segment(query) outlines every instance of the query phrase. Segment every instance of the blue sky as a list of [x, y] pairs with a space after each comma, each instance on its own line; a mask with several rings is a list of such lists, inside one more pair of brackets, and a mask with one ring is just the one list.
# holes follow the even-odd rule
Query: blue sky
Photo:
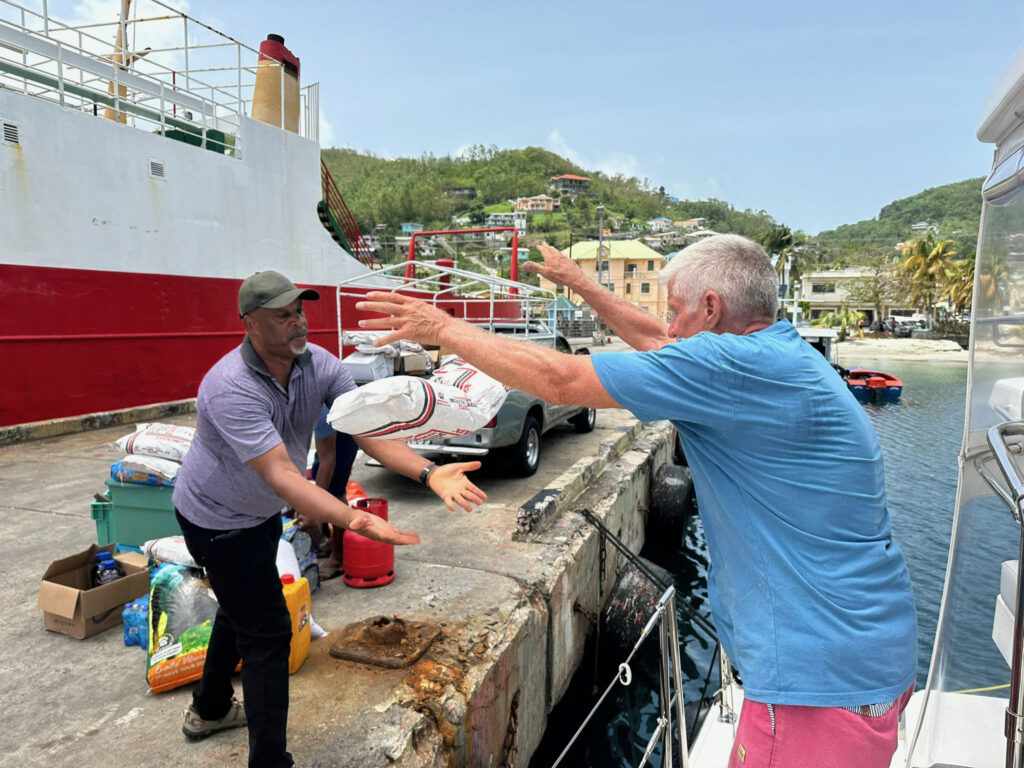
[[[302, 63], [303, 83], [319, 80], [324, 129], [321, 142], [389, 156], [452, 155], [472, 143], [513, 149], [538, 144], [568, 157], [585, 168], [646, 178], [682, 199], [720, 198], [740, 209], [764, 210], [786, 225], [811, 233], [874, 216], [887, 203], [931, 187], [986, 174], [992, 150], [974, 138], [985, 96], [1024, 38], [1023, 0], [977, 0], [969, 4], [900, 0], [735, 2], [560, 0], [518, 3], [373, 1], [333, 2], [195, 0], [172, 4], [253, 47], [270, 32], [281, 34]], [[102, 6], [106, 0], [65, 3], [81, 11]]]

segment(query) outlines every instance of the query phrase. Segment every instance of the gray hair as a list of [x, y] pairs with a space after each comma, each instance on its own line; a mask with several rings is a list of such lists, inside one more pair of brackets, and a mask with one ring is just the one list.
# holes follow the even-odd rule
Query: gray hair
[[659, 273], [659, 280], [670, 288], [671, 293], [689, 308], [695, 307], [708, 290], [719, 294], [731, 314], [746, 322], [775, 318], [778, 305], [778, 278], [769, 257], [760, 245], [740, 235], [714, 235], [687, 247], [666, 264]]

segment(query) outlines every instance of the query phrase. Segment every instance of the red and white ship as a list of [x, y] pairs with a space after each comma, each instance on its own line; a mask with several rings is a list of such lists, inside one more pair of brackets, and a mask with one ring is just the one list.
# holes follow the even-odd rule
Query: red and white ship
[[[0, 0], [0, 348], [3, 377], [0, 426], [192, 398], [206, 369], [243, 337], [235, 306], [239, 282], [256, 270], [277, 269], [300, 285], [317, 287], [324, 300], [308, 304], [311, 340], [338, 353], [339, 313], [355, 325], [354, 298], [333, 300], [342, 281], [394, 289], [396, 278], [374, 273], [374, 261], [321, 159], [318, 138], [318, 83], [300, 86], [301, 63], [275, 34], [253, 49], [156, 0], [140, 0], [111, 23], [67, 25], [36, 9]], [[517, 316], [519, 310], [510, 305], [497, 314]]]

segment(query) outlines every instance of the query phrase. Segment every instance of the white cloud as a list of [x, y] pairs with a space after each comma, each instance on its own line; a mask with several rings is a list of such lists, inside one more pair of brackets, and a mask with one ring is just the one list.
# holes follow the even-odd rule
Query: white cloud
[[580, 153], [570, 147], [560, 132], [556, 129], [549, 133], [547, 140], [549, 150], [566, 158], [575, 164], [585, 169], [588, 167], [587, 164]]
[[706, 200], [711, 198], [724, 199], [722, 187], [719, 179], [713, 175], [701, 180], [684, 182], [674, 181], [671, 187], [667, 187], [666, 191], [682, 200], [689, 200], [693, 201]]
[[615, 153], [603, 159], [600, 159], [594, 163], [593, 169], [601, 171], [610, 176], [614, 176], [620, 174], [625, 177], [642, 177], [639, 167], [639, 162], [636, 156], [628, 153]]
[[319, 112], [319, 142], [321, 147], [325, 148], [334, 147], [336, 140], [336, 135], [333, 127], [326, 117], [322, 108]]
[[559, 130], [555, 129], [550, 132], [547, 139], [547, 148], [551, 151], [564, 157], [583, 169], [593, 171], [600, 171], [610, 176], [620, 174], [626, 177], [643, 177], [639, 167], [639, 160], [635, 155], [628, 153], [612, 153], [603, 157], [595, 159], [588, 158], [571, 146]]

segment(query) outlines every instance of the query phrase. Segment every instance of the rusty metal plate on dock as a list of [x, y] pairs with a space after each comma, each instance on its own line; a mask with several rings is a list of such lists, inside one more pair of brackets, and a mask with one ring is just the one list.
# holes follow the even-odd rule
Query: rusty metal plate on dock
[[336, 658], [391, 668], [404, 668], [415, 662], [441, 633], [441, 627], [436, 623], [403, 619], [396, 617], [377, 616], [366, 620], [348, 625], [339, 631], [330, 649], [330, 655]]

